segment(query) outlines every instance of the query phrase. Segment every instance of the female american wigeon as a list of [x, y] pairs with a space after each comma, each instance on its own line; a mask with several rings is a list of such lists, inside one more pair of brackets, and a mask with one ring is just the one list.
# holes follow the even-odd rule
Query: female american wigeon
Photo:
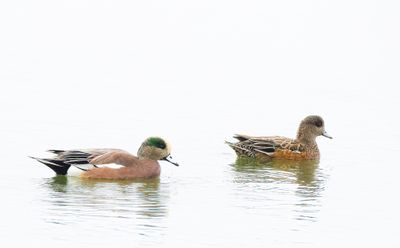
[[[66, 175], [71, 165], [85, 171], [79, 175], [84, 178], [109, 179], [124, 179], [145, 178], [156, 177], [160, 175], [160, 166], [157, 160], [165, 160], [177, 166], [179, 165], [172, 161], [170, 154], [170, 145], [160, 137], [150, 137], [143, 142], [135, 156], [123, 150], [117, 149], [94, 149], [72, 150], [48, 150], [56, 155], [54, 158], [33, 158], [49, 167], [59, 175]], [[121, 168], [98, 167], [100, 165], [106, 165], [108, 164], [119, 164]]]
[[233, 136], [240, 141], [236, 143], [225, 142], [237, 153], [238, 156], [243, 156], [264, 159], [277, 159], [300, 160], [318, 160], [320, 156], [319, 150], [316, 141], [316, 137], [321, 135], [326, 137], [332, 139], [325, 130], [323, 119], [319, 116], [311, 115], [302, 120], [299, 126], [296, 139], [292, 139], [280, 136], [258, 137], [243, 135], [237, 135]]

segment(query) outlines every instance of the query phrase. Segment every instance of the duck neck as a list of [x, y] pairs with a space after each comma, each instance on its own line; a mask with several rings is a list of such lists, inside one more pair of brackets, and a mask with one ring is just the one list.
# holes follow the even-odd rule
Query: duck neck
[[158, 156], [157, 155], [152, 149], [147, 146], [143, 146], [143, 144], [139, 149], [137, 153], [138, 158], [141, 159], [154, 160], [158, 160]]
[[316, 140], [316, 136], [311, 133], [310, 130], [299, 128], [299, 131], [298, 129], [296, 140], [301, 143], [309, 147], [312, 147], [317, 145]]
[[137, 155], [140, 160], [145, 159], [147, 159], [147, 153], [146, 153], [144, 148], [143, 145], [138, 149]]

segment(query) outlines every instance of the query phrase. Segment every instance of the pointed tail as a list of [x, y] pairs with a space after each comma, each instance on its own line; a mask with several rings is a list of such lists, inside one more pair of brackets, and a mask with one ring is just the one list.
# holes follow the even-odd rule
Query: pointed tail
[[238, 143], [234, 143], [226, 141], [225, 140], [225, 144], [229, 145], [237, 154], [238, 155], [240, 155], [242, 151], [242, 148], [241, 147], [236, 145]]
[[51, 169], [58, 175], [66, 175], [70, 166], [71, 165], [67, 164], [60, 160], [54, 159], [45, 159], [33, 157], [29, 157], [36, 160], [42, 163], [47, 166]]

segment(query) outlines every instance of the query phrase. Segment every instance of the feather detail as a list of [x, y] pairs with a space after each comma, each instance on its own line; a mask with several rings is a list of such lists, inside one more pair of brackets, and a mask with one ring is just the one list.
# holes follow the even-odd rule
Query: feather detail
[[282, 156], [281, 154], [286, 154], [283, 156], [293, 157], [302, 157], [305, 150], [305, 146], [295, 140], [284, 137], [279, 136], [261, 137], [255, 137], [244, 135], [235, 135], [234, 137], [240, 141], [236, 143], [225, 142], [239, 155], [242, 155], [250, 157], [256, 157], [258, 154], [272, 158], [276, 158], [276, 156]]

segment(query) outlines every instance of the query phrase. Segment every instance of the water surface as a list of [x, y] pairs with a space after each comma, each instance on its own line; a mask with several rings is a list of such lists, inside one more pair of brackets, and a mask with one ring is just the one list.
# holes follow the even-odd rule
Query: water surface
[[[340, 144], [346, 149], [346, 143], [337, 138], [332, 140], [318, 138], [323, 155], [320, 162], [292, 162], [286, 161], [263, 163], [250, 160], [237, 160], [233, 152], [222, 141], [209, 144], [205, 141], [192, 143], [190, 149], [178, 143], [186, 141], [186, 137], [175, 137], [176, 144], [174, 153], [181, 166], [175, 167], [162, 162], [162, 174], [158, 179], [117, 181], [82, 179], [76, 176], [53, 176], [53, 172], [35, 161], [15, 152], [12, 160], [8, 159], [8, 166], [4, 168], [0, 183], [3, 194], [1, 233], [3, 242], [40, 245], [72, 244], [80, 246], [90, 246], [105, 247], [116, 243], [152, 247], [190, 246], [197, 247], [236, 247], [250, 245], [257, 248], [272, 245], [278, 247], [316, 247], [328, 243], [338, 245], [352, 243], [393, 244], [397, 242], [393, 237], [397, 231], [391, 228], [398, 220], [396, 194], [397, 176], [389, 170], [396, 171], [395, 164], [384, 158], [376, 159], [367, 155], [362, 147], [349, 158], [335, 148]], [[17, 239], [22, 232], [24, 239]], [[210, 139], [216, 139], [213, 134]]]

